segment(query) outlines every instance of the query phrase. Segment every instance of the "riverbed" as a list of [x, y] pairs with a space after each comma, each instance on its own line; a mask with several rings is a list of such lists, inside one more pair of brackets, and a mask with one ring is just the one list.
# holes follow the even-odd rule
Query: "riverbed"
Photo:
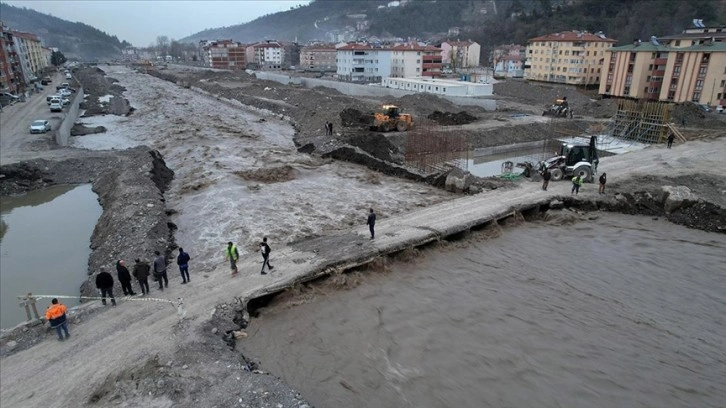
[[[0, 327], [9, 328], [26, 320], [26, 313], [18, 304], [17, 296], [31, 292], [38, 295], [57, 295], [78, 296], [80, 284], [87, 278], [90, 237], [102, 210], [90, 184], [79, 186], [61, 185], [25, 194], [20, 196], [4, 197], [0, 200], [2, 211], [2, 220], [0, 246], [0, 294], [1, 300]], [[38, 312], [43, 314], [49, 299], [38, 302]], [[66, 306], [78, 305], [78, 300], [64, 299]]]
[[467, 239], [424, 251], [411, 262], [394, 262], [386, 273], [350, 274], [346, 281], [359, 283], [350, 290], [335, 290], [324, 283], [288, 301], [276, 301], [251, 322], [248, 338], [238, 344], [245, 355], [261, 361], [261, 369], [280, 376], [319, 407], [563, 407], [721, 407], [726, 398], [726, 324], [725, 236], [680, 227], [663, 220], [604, 213], [591, 221], [559, 225], [543, 221], [527, 223], [501, 231], [496, 238], [486, 239], [492, 231], [476, 233]]

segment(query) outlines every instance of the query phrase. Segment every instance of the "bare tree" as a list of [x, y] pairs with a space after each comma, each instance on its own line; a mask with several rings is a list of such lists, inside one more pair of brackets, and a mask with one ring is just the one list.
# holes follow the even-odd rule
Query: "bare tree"
[[157, 51], [161, 56], [165, 56], [168, 55], [170, 42], [168, 37], [166, 36], [158, 36], [156, 40], [156, 43]]

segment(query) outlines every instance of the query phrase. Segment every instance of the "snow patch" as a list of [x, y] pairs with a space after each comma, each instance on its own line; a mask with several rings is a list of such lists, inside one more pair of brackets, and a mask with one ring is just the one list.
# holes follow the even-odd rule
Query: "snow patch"
[[108, 94], [100, 97], [98, 97], [98, 101], [101, 103], [110, 103], [110, 101], [113, 97], [113, 95]]

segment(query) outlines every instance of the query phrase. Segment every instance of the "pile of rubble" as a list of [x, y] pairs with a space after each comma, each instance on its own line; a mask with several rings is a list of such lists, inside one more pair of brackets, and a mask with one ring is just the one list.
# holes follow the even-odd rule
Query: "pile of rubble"
[[443, 126], [462, 125], [466, 124], [471, 123], [479, 119], [465, 111], [457, 112], [459, 113], [447, 112], [435, 111], [426, 117], [432, 120]]

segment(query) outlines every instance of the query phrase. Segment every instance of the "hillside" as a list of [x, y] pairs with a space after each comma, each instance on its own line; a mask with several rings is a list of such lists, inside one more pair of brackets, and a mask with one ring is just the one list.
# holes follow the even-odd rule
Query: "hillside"
[[131, 44], [119, 40], [116, 36], [111, 36], [89, 25], [77, 22], [72, 22], [25, 8], [14, 7], [0, 2], [0, 13], [3, 23], [11, 29], [33, 33], [37, 35], [45, 46], [59, 48], [68, 59], [92, 60], [119, 57], [121, 49]]
[[[660, 36], [679, 32], [690, 25], [692, 19], [699, 18], [710, 24], [726, 24], [726, 1], [722, 0], [610, 0], [606, 1], [598, 0], [452, 0], [446, 1], [424, 0], [411, 0], [398, 7], [384, 7], [389, 1], [375, 0], [356, 1], [313, 0], [309, 5], [261, 17], [248, 23], [206, 30], [180, 40], [184, 42], [195, 42], [205, 39], [233, 39], [244, 43], [270, 39], [305, 42], [311, 40], [351, 40], [361, 37], [394, 37], [439, 40], [446, 38], [450, 28], [460, 27], [459, 38], [471, 38], [483, 45], [482, 58], [492, 46], [507, 43], [526, 43], [526, 39], [552, 32], [570, 30], [600, 31], [624, 44], [635, 38], [647, 39], [652, 35]], [[355, 26], [364, 21], [365, 28]]]

